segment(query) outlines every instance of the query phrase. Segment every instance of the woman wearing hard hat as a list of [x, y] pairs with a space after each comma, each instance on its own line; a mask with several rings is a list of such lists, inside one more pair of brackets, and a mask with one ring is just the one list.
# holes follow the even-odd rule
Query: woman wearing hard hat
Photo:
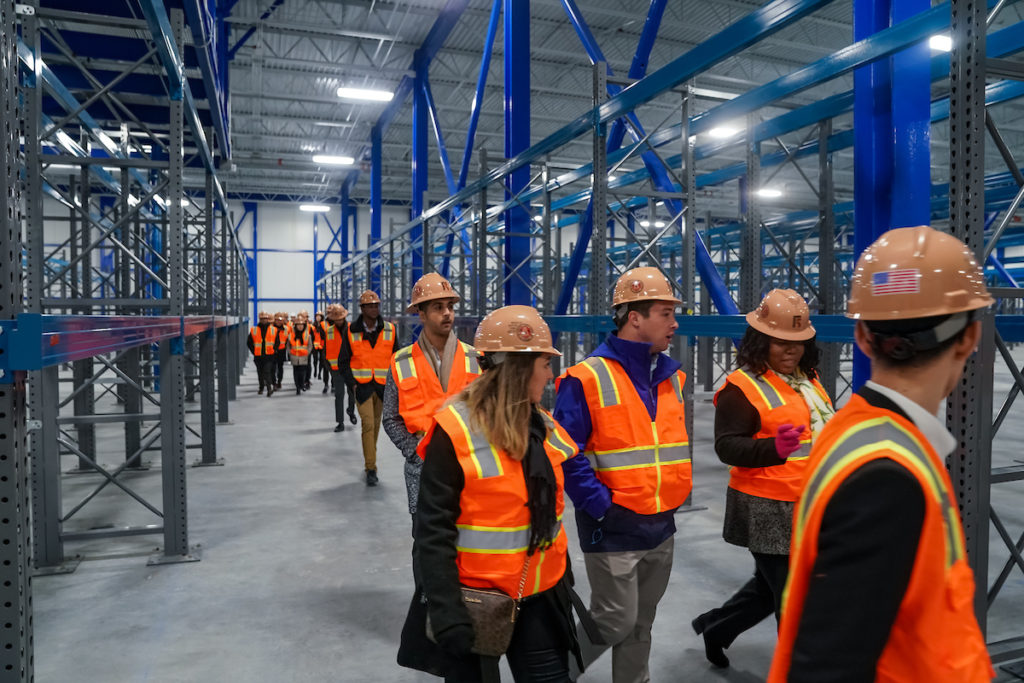
[[[562, 463], [577, 452], [569, 436], [539, 404], [545, 386], [552, 378], [550, 359], [561, 354], [553, 348], [549, 328], [534, 308], [510, 305], [492, 312], [479, 323], [474, 345], [482, 354], [483, 375], [440, 410], [418, 449], [425, 459], [422, 473], [414, 554], [420, 572], [425, 606], [419, 594], [413, 600], [402, 637], [398, 663], [457, 681], [497, 680], [497, 657], [476, 655], [480, 639], [462, 596], [461, 586], [498, 590], [518, 600], [519, 610], [506, 656], [516, 681], [568, 680], [568, 654], [577, 648], [566, 583], [567, 541], [561, 520], [563, 509]], [[429, 618], [432, 640], [425, 634]]]
[[806, 468], [811, 443], [834, 413], [830, 399], [817, 378], [818, 352], [806, 302], [792, 289], [773, 289], [746, 318], [748, 327], [738, 349], [737, 368], [715, 395], [715, 450], [722, 462], [730, 466], [723, 534], [725, 541], [749, 549], [755, 562], [754, 576], [723, 605], [698, 616], [692, 623], [694, 630], [703, 636], [707, 659], [717, 667], [728, 667], [729, 661], [723, 652], [742, 633], [773, 613], [778, 617], [788, 569], [792, 514]]

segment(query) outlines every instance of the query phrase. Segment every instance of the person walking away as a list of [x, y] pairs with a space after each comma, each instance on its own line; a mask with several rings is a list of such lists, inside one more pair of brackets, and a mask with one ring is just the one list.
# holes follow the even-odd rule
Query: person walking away
[[568, 369], [558, 380], [554, 416], [573, 438], [581, 453], [565, 463], [566, 490], [575, 505], [578, 530], [591, 590], [590, 611], [604, 643], [582, 638], [583, 664], [588, 665], [610, 646], [612, 650], [613, 683], [650, 681], [648, 660], [657, 605], [666, 589], [672, 567], [675, 529], [674, 512], [691, 494], [691, 466], [683, 394], [686, 378], [679, 363], [665, 353], [678, 327], [675, 315], [680, 302], [667, 279], [656, 267], [638, 267], [620, 276], [613, 291], [613, 320], [617, 329], [584, 361]]
[[383, 320], [380, 316], [380, 297], [374, 292], [366, 289], [359, 298], [360, 316], [348, 326], [348, 332], [343, 339], [338, 361], [339, 367], [346, 381], [338, 389], [339, 393], [345, 386], [353, 389], [362, 427], [362, 446], [365, 470], [365, 478], [367, 486], [375, 486], [378, 481], [376, 465], [376, 445], [382, 417], [383, 395], [387, 374], [396, 342], [396, 329], [393, 323]]
[[[327, 310], [328, 319], [324, 328], [324, 348], [331, 380], [334, 390], [335, 417], [336, 423], [334, 431], [339, 432], [344, 431], [345, 427], [344, 420], [345, 411], [344, 404], [346, 384], [342, 370], [339, 364], [339, 357], [346, 338], [348, 334], [348, 324], [346, 320], [348, 312], [341, 304], [330, 304]], [[350, 391], [350, 404], [349, 413], [352, 424], [355, 424], [354, 401]], [[327, 386], [325, 382], [325, 394]]]
[[703, 635], [706, 657], [714, 666], [727, 667], [730, 663], [723, 651], [742, 633], [772, 614], [778, 619], [788, 568], [793, 509], [803, 480], [811, 444], [834, 413], [831, 400], [817, 378], [818, 348], [806, 301], [792, 289], [774, 289], [767, 293], [757, 308], [746, 316], [748, 326], [738, 349], [737, 368], [715, 395], [715, 449], [721, 461], [730, 467], [730, 482], [727, 490], [723, 534], [725, 542], [747, 548], [754, 558], [754, 576], [720, 607], [701, 614], [691, 622], [696, 633]]
[[289, 355], [293, 370], [293, 377], [297, 395], [308, 389], [311, 370], [310, 361], [310, 356], [312, 348], [312, 333], [308, 324], [308, 313], [303, 311], [298, 314], [296, 323], [292, 327], [289, 339]]
[[[519, 600], [518, 614], [505, 656], [516, 683], [567, 681], [569, 652], [579, 656], [570, 608], [571, 573], [568, 569], [567, 539], [561, 520], [563, 508], [563, 462], [577, 453], [570, 437], [538, 403], [551, 376], [550, 360], [557, 355], [548, 326], [533, 307], [510, 305], [492, 312], [481, 321], [474, 340], [485, 372], [438, 412], [417, 449], [424, 458], [413, 555], [422, 573], [422, 586], [418, 586], [405, 622], [398, 657], [399, 664], [463, 683], [499, 680], [498, 657], [477, 655], [474, 650], [477, 634], [461, 592], [462, 586], [500, 591]], [[429, 619], [432, 638], [426, 634]]]
[[453, 328], [455, 306], [460, 299], [448, 280], [436, 273], [427, 273], [415, 283], [407, 313], [418, 315], [422, 329], [416, 342], [397, 351], [392, 357], [383, 395], [382, 422], [385, 431], [405, 459], [404, 469], [409, 509], [414, 525], [422, 460], [416, 453], [417, 446], [432, 422], [433, 416], [447, 398], [457, 394], [480, 374], [476, 349], [458, 340]]
[[993, 302], [974, 254], [957, 238], [925, 226], [888, 230], [860, 255], [851, 280], [847, 316], [855, 319], [854, 341], [870, 360], [871, 378], [829, 422], [812, 446], [806, 477], [794, 515], [790, 570], [769, 682], [852, 681], [955, 683], [982, 683], [995, 676], [975, 612], [975, 583], [964, 548], [964, 533], [945, 460], [956, 448], [956, 439], [936, 416], [957, 384], [982, 335], [979, 317]]
[[258, 314], [258, 324], [251, 329], [247, 341], [247, 345], [254, 358], [259, 380], [259, 395], [266, 389], [268, 398], [274, 393], [274, 373], [276, 366], [277, 328], [271, 324], [271, 317], [269, 313], [261, 310]]

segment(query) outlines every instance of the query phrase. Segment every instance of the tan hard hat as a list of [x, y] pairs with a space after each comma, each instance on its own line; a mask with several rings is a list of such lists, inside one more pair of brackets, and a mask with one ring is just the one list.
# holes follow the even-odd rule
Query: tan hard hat
[[678, 304], [683, 303], [675, 295], [671, 284], [662, 272], [657, 267], [638, 267], [630, 270], [621, 275], [616, 283], [613, 294], [612, 306], [617, 307], [623, 304], [646, 301], [663, 301]]
[[952, 314], [987, 307], [994, 302], [986, 287], [983, 274], [971, 250], [957, 238], [927, 226], [892, 229], [882, 235], [863, 252], [857, 262], [851, 281], [846, 317], [865, 320], [909, 319]]
[[462, 298], [455, 292], [450, 282], [438, 273], [426, 273], [413, 285], [411, 301], [406, 313], [415, 313], [419, 305], [429, 301], [441, 299], [453, 299], [457, 302]]
[[258, 319], [267, 319], [271, 317], [270, 313], [266, 311], [259, 311], [258, 315]]
[[798, 293], [791, 289], [773, 289], [766, 294], [757, 308], [746, 315], [746, 321], [753, 328], [774, 338], [792, 341], [802, 341], [814, 337], [816, 333], [815, 328], [811, 325], [808, 305]]
[[305, 317], [309, 317], [309, 314], [307, 310], [304, 309], [299, 311], [297, 315], [300, 316]]
[[476, 331], [474, 345], [477, 351], [482, 353], [503, 352], [530, 352], [562, 355], [553, 346], [551, 333], [548, 326], [535, 308], [522, 305], [511, 305], [494, 310], [482, 319]]
[[377, 294], [371, 290], [366, 290], [359, 296], [359, 305], [380, 304], [381, 300]]
[[274, 312], [274, 317], [275, 321], [285, 319], [286, 321], [287, 317], [287, 314], [280, 312], [276, 312], [275, 314]]

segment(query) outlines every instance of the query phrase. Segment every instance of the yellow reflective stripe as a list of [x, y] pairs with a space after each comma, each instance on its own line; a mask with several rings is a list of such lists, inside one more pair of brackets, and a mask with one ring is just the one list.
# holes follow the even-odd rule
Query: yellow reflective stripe
[[615, 471], [684, 463], [691, 461], [687, 444], [659, 444], [661, 445], [644, 448], [622, 449], [609, 453], [598, 453], [591, 451], [585, 452], [597, 471]]
[[[502, 527], [456, 524], [458, 535], [456, 542], [456, 549], [461, 552], [469, 552], [489, 554], [510, 554], [528, 551], [530, 532], [530, 525], [511, 527]], [[557, 538], [562, 529], [562, 517], [560, 514], [553, 528], [553, 538]]]
[[621, 404], [621, 397], [609, 365], [605, 359], [598, 357], [591, 357], [579, 364], [592, 374], [598, 386], [600, 408]]
[[[785, 405], [785, 400], [771, 384], [764, 380], [759, 376], [754, 376], [741, 368], [737, 371], [748, 379], [753, 387], [758, 393], [766, 404], [772, 409]], [[766, 389], [770, 391], [772, 398], [769, 398], [769, 394], [764, 393]]]
[[[461, 409], [466, 408], [463, 403], [449, 405], [449, 409], [456, 418], [466, 438], [469, 449], [469, 454], [477, 471], [478, 477], [482, 478], [503, 475], [504, 471], [497, 451], [484, 435], [472, 432], [468, 426], [468, 415], [463, 415]], [[477, 453], [489, 452], [492, 457], [480, 459]]]
[[460, 342], [460, 344], [465, 355], [465, 370], [467, 374], [473, 374], [478, 375], [481, 373], [478, 361], [478, 354], [474, 348], [464, 343]]
[[682, 383], [681, 377], [679, 371], [678, 371], [671, 376], [671, 381], [676, 394], [677, 398], [680, 403], [683, 403], [684, 399]]
[[406, 379], [417, 376], [415, 363], [412, 357], [411, 347], [407, 347], [395, 354], [394, 358], [397, 377], [397, 381], [403, 381]]
[[556, 429], [550, 428], [551, 436], [548, 437], [547, 442], [556, 450], [563, 454], [565, 459], [568, 459], [572, 457], [576, 454], [577, 450], [576, 446], [564, 440]]
[[651, 424], [654, 443], [654, 451], [656, 474], [656, 489], [655, 494], [656, 512], [660, 512], [661, 508], [660, 491], [662, 482], [660, 462], [659, 461], [660, 453], [658, 432], [656, 422], [652, 421]]

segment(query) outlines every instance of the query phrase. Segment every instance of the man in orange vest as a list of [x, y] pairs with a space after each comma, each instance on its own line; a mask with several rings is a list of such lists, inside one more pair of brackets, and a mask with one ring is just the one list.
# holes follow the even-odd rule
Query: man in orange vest
[[250, 330], [247, 340], [247, 345], [254, 358], [259, 380], [259, 395], [266, 387], [268, 399], [274, 392], [274, 373], [276, 366], [277, 328], [271, 324], [271, 317], [269, 313], [261, 310], [258, 314], [258, 324]]
[[406, 461], [404, 468], [410, 514], [415, 518], [422, 459], [415, 453], [420, 440], [430, 426], [433, 417], [447, 398], [458, 393], [480, 374], [476, 349], [460, 341], [453, 330], [455, 305], [460, 299], [448, 280], [436, 273], [427, 273], [415, 283], [407, 313], [418, 314], [422, 328], [417, 342], [396, 352], [392, 358], [384, 390], [382, 424], [389, 437], [402, 453]]
[[289, 332], [289, 326], [287, 313], [281, 312], [274, 313], [273, 325], [278, 329], [276, 333], [278, 344], [275, 356], [275, 382], [274, 386], [275, 390], [280, 390], [283, 378], [283, 369], [288, 353], [287, 347]]
[[[334, 392], [335, 413], [336, 425], [333, 431], [338, 432], [345, 431], [344, 416], [345, 412], [344, 403], [346, 385], [342, 371], [339, 365], [339, 357], [344, 341], [348, 334], [348, 324], [346, 320], [348, 312], [342, 304], [330, 304], [327, 308], [327, 320], [323, 323], [322, 332], [324, 348], [324, 356], [326, 360], [328, 371], [325, 381], [324, 393], [326, 393], [328, 380], [333, 384]], [[349, 390], [349, 414], [352, 424], [356, 423], [354, 408], [354, 393]]]
[[396, 341], [395, 325], [380, 318], [380, 298], [374, 291], [366, 290], [360, 295], [359, 302], [361, 314], [348, 328], [348, 333], [343, 340], [338, 362], [345, 379], [345, 386], [354, 389], [357, 407], [362, 425], [362, 445], [364, 460], [366, 485], [375, 486], [378, 480], [376, 468], [376, 444], [382, 417], [384, 387]]
[[854, 342], [871, 360], [871, 377], [825, 427], [812, 446], [805, 482], [794, 514], [790, 570], [769, 682], [851, 681], [979, 683], [995, 676], [974, 611], [975, 583], [965, 554], [963, 531], [944, 458], [956, 449], [956, 441], [936, 415], [960, 378], [981, 337], [980, 313], [993, 303], [973, 253], [958, 239], [926, 226], [890, 230], [861, 254], [852, 277], [847, 316], [856, 319]]
[[605, 644], [581, 638], [584, 664], [589, 664], [611, 645], [614, 683], [650, 681], [648, 664], [652, 627], [658, 603], [667, 586], [673, 559], [674, 512], [691, 493], [691, 465], [682, 394], [686, 379], [679, 363], [666, 354], [678, 325], [675, 315], [679, 301], [666, 277], [655, 267], [641, 267], [625, 272], [616, 283], [612, 301], [616, 330], [586, 360], [568, 369], [559, 379], [554, 414], [579, 446], [580, 454], [564, 463], [566, 489], [575, 505], [580, 542], [591, 587], [590, 612]]
[[299, 312], [289, 334], [288, 341], [288, 348], [289, 356], [293, 369], [293, 376], [297, 395], [309, 388], [311, 372], [310, 359], [313, 345], [312, 341], [313, 337], [308, 322], [308, 312], [303, 310]]

